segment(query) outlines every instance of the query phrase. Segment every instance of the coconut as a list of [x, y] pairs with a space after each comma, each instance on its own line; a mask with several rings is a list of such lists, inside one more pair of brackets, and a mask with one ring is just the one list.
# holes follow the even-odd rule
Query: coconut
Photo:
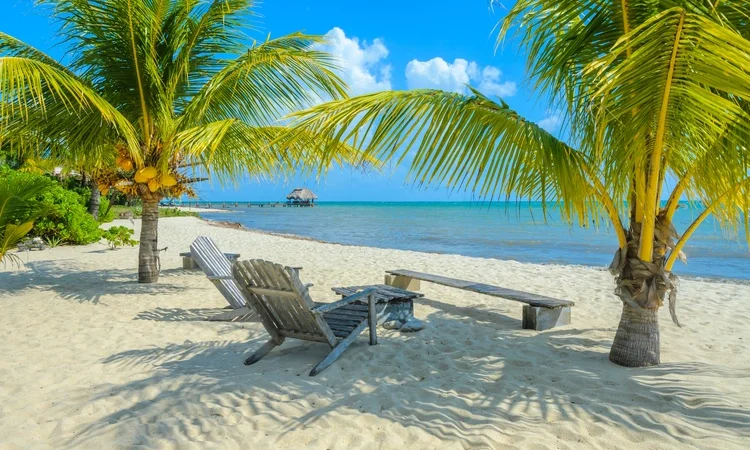
[[118, 165], [122, 170], [127, 172], [132, 170], [133, 168], [133, 161], [128, 158], [123, 158], [118, 164]]
[[152, 167], [144, 167], [144, 168], [139, 171], [141, 171], [143, 176], [148, 180], [152, 179], [156, 177], [157, 177], [158, 173], [156, 169]]
[[150, 180], [143, 175], [143, 169], [141, 169], [137, 171], [136, 172], [134, 176], [134, 181], [138, 183], [146, 183]]
[[156, 179], [152, 179], [148, 181], [148, 187], [150, 191], [152, 193], [157, 191], [160, 187], [161, 186], [159, 182]]
[[161, 177], [161, 184], [166, 187], [171, 187], [176, 185], [177, 181], [173, 176], [169, 174], [166, 174]]

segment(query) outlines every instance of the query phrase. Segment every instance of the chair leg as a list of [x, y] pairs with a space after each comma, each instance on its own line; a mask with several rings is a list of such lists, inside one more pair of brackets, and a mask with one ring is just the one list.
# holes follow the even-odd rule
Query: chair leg
[[348, 347], [362, 332], [367, 325], [367, 320], [364, 320], [352, 333], [338, 343], [325, 358], [314, 367], [308, 376], [315, 376], [336, 361]]
[[244, 365], [251, 365], [257, 362], [270, 352], [274, 348], [282, 343], [283, 343], [283, 338], [281, 342], [277, 342], [272, 339], [267, 342], [253, 354], [245, 360]]
[[377, 345], [377, 318], [376, 303], [373, 295], [371, 293], [368, 297], [368, 323], [369, 329], [370, 345]]

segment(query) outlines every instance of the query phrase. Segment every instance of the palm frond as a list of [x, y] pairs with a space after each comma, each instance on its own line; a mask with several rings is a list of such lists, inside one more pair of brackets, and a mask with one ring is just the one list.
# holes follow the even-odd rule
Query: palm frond
[[254, 125], [270, 125], [283, 115], [326, 99], [336, 99], [346, 96], [345, 84], [335, 72], [334, 61], [329, 54], [316, 50], [315, 45], [323, 42], [321, 37], [296, 33], [253, 46], [209, 80], [186, 107], [183, 120], [190, 123], [200, 116], [212, 121], [228, 118], [237, 118]]
[[[112, 131], [126, 141], [132, 154], [138, 155], [140, 151], [139, 142], [135, 130], [131, 124], [118, 110], [99, 95], [85, 83], [67, 72], [40, 61], [22, 57], [0, 57], [0, 115], [6, 127], [4, 134], [6, 138], [12, 137], [17, 127], [22, 136], [31, 136], [19, 129], [26, 128], [46, 128], [45, 139], [52, 141], [64, 139], [66, 135], [71, 136], [71, 127], [84, 136], [102, 134], [102, 125], [109, 125]], [[89, 119], [84, 123], [78, 122], [83, 119]]]
[[588, 165], [585, 156], [518, 114], [503, 103], [497, 104], [474, 89], [471, 96], [432, 90], [415, 90], [377, 93], [324, 104], [291, 116], [296, 119], [292, 129], [306, 132], [319, 138], [329, 147], [345, 142], [382, 161], [412, 159], [410, 176], [417, 184], [440, 184], [452, 189], [469, 190], [478, 196], [486, 198], [539, 200], [559, 207], [565, 217], [583, 224], [601, 213], [600, 205], [592, 199], [593, 188], [588, 176], [597, 172]]

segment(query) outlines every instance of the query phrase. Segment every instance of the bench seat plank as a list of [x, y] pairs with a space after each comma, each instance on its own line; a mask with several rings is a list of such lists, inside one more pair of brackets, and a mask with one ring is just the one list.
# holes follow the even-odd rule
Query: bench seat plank
[[556, 308], [573, 306], [576, 304], [572, 301], [557, 299], [531, 293], [480, 283], [435, 275], [408, 270], [396, 270], [392, 271], [386, 271], [387, 274], [421, 280], [477, 293], [525, 303], [533, 307]]

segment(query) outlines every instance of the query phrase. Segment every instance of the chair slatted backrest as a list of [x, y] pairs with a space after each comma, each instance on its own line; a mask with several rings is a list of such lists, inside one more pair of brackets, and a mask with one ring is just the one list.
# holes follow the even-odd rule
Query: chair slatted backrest
[[[231, 263], [209, 237], [200, 236], [190, 245], [191, 255], [203, 272], [210, 277], [232, 277]], [[243, 295], [236, 283], [234, 279], [221, 279], [213, 282], [234, 309], [245, 307], [245, 300]]]
[[308, 288], [300, 281], [298, 269], [284, 266], [264, 260], [237, 261], [232, 268], [235, 279], [245, 294], [248, 302], [258, 313], [264, 326], [273, 338], [280, 336], [327, 343], [333, 347], [338, 341], [333, 332], [321, 316], [315, 314], [310, 310], [315, 306], [308, 292]]

